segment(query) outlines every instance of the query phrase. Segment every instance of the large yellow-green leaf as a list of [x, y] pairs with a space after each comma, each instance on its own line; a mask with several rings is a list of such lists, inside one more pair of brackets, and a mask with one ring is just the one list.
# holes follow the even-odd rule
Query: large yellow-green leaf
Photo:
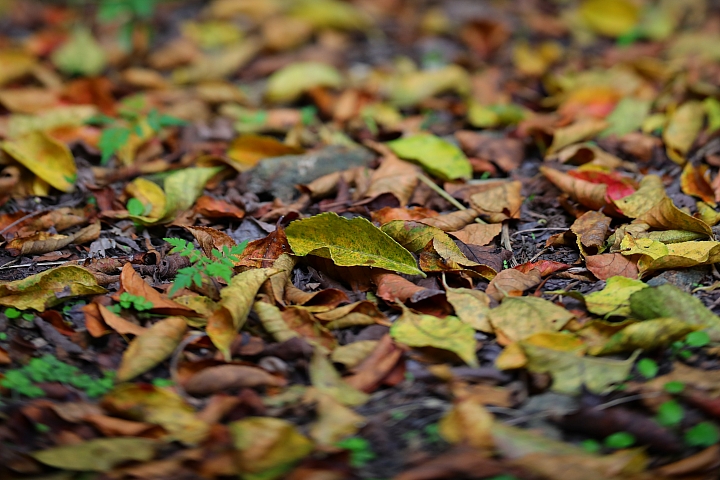
[[553, 376], [552, 390], [561, 394], [578, 395], [584, 385], [592, 393], [602, 393], [609, 389], [612, 385], [624, 381], [631, 370], [638, 351], [625, 361], [592, 357], [583, 357], [581, 352], [572, 352], [557, 350], [526, 343], [521, 341], [520, 344], [527, 358], [527, 370], [538, 373], [549, 373]]
[[630, 307], [633, 315], [639, 319], [677, 318], [691, 325], [704, 328], [713, 341], [720, 341], [720, 318], [708, 309], [701, 300], [689, 294], [670, 284], [666, 284], [656, 287], [643, 289], [632, 294], [630, 298]]
[[630, 296], [635, 292], [648, 286], [641, 281], [619, 276], [615, 276], [608, 279], [605, 287], [603, 290], [591, 293], [585, 296], [585, 301], [587, 309], [594, 314], [604, 316], [630, 316]]
[[289, 12], [290, 16], [304, 21], [316, 28], [329, 28], [343, 30], [363, 30], [368, 28], [371, 24], [371, 20], [366, 13], [350, 3], [337, 0], [309, 0], [299, 1], [291, 2], [292, 7]]
[[651, 271], [691, 267], [699, 265], [705, 265], [720, 262], [720, 242], [714, 241], [707, 241], [685, 242], [667, 244], [647, 238], [640, 238], [636, 239], [626, 234], [621, 243], [622, 255], [642, 255], [636, 264], [641, 274]]
[[180, 317], [169, 317], [156, 323], [145, 332], [134, 339], [125, 351], [119, 368], [117, 372], [117, 381], [121, 382], [129, 380], [151, 369], [170, 356], [182, 339], [187, 329], [186, 320]]
[[73, 191], [77, 175], [77, 168], [70, 150], [63, 144], [53, 139], [42, 132], [33, 131], [13, 140], [4, 141], [0, 146], [5, 152], [50, 185], [55, 188], [64, 192], [69, 192]]
[[215, 346], [229, 359], [229, 348], [237, 333], [245, 322], [252, 308], [256, 294], [261, 286], [269, 277], [278, 272], [278, 270], [270, 268], [252, 269], [241, 273], [232, 278], [230, 284], [220, 291], [221, 299], [218, 305], [219, 307], [208, 320], [206, 331]]
[[401, 138], [387, 143], [388, 147], [399, 157], [417, 163], [432, 175], [444, 180], [469, 179], [472, 175], [472, 166], [467, 158], [460, 148], [449, 142], [431, 134], [420, 134], [409, 137]]
[[272, 480], [281, 477], [291, 469], [294, 464], [312, 452], [314, 447], [313, 442], [306, 437], [289, 421], [282, 419], [267, 417], [249, 417], [231, 423], [228, 425], [242, 470], [241, 478], [253, 480]]
[[700, 328], [689, 324], [677, 318], [659, 318], [652, 320], [647, 320], [630, 324], [610, 337], [604, 345], [592, 348], [588, 352], [593, 355], [602, 355], [633, 351], [637, 349], [648, 351], [664, 347], [675, 341], [683, 338], [689, 333]]
[[535, 297], [504, 297], [502, 304], [488, 313], [489, 320], [495, 330], [500, 331], [509, 341], [518, 341], [537, 333], [543, 332], [560, 331], [573, 316], [569, 311], [546, 300]]
[[457, 65], [449, 65], [438, 69], [397, 73], [388, 80], [386, 87], [387, 94], [391, 103], [397, 107], [410, 107], [426, 99], [445, 92], [454, 92], [464, 97], [471, 91], [471, 80], [467, 70]]
[[475, 329], [454, 316], [449, 316], [442, 318], [414, 313], [410, 310], [404, 308], [403, 315], [393, 323], [390, 332], [391, 336], [398, 342], [413, 347], [432, 347], [453, 352], [470, 366], [479, 366], [476, 354], [477, 343], [475, 339]]
[[64, 127], [72, 128], [84, 125], [85, 121], [98, 113], [98, 109], [93, 105], [65, 105], [46, 110], [36, 115], [14, 114], [9, 116], [8, 125], [8, 138], [17, 138], [33, 131], [49, 131], [57, 128]]
[[94, 275], [84, 268], [77, 266], [60, 266], [22, 279], [10, 282], [0, 282], [0, 305], [13, 307], [21, 310], [34, 309], [41, 312], [72, 297], [106, 293], [105, 289], [97, 284], [97, 280]]
[[54, 64], [62, 71], [67, 74], [72, 75], [77, 74], [87, 76], [94, 76], [100, 74], [106, 65], [106, 54], [93, 36], [90, 30], [84, 27], [80, 27], [75, 29], [67, 41], [58, 49], [53, 53], [52, 58]]
[[369, 266], [414, 275], [425, 275], [417, 268], [417, 264], [411, 253], [366, 219], [359, 217], [348, 220], [333, 213], [328, 212], [310, 218], [294, 221], [287, 227], [286, 232], [289, 244], [296, 255], [303, 256], [310, 254], [330, 259], [338, 266]]
[[487, 332], [492, 332], [492, 328], [488, 319], [490, 299], [486, 293], [481, 291], [465, 288], [454, 288], [446, 287], [446, 297], [448, 301], [453, 307], [458, 318], [465, 323], [480, 331]]
[[297, 99], [305, 92], [315, 87], [339, 87], [342, 83], [342, 76], [335, 68], [330, 65], [318, 62], [298, 62], [290, 65], [272, 74], [268, 80], [267, 89], [265, 94], [268, 101], [279, 103], [288, 103]]
[[57, 468], [67, 470], [105, 472], [111, 470], [117, 465], [130, 461], [148, 461], [154, 457], [156, 448], [162, 444], [156, 440], [147, 438], [129, 437], [117, 437], [113, 438], [98, 438], [72, 445], [65, 445], [33, 453], [32, 456], [41, 463]]

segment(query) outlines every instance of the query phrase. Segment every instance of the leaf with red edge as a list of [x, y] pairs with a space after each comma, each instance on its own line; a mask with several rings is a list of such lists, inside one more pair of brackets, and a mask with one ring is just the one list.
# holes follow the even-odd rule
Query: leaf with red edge
[[559, 262], [547, 260], [541, 260], [536, 262], [529, 262], [513, 267], [523, 273], [528, 273], [534, 269], [539, 270], [541, 277], [545, 277], [559, 271], [567, 270], [572, 266]]
[[568, 172], [569, 175], [575, 178], [587, 181], [594, 184], [603, 184], [607, 186], [606, 195], [606, 200], [609, 204], [613, 200], [617, 200], [625, 197], [633, 193], [637, 190], [637, 185], [632, 179], [622, 176], [615, 172], [607, 173], [591, 170], [576, 170]]

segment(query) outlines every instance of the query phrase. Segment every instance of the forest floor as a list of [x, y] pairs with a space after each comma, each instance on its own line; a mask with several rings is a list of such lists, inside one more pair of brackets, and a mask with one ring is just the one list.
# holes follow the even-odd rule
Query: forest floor
[[46, 479], [462, 479], [716, 479], [720, 474], [720, 247], [716, 225], [720, 224], [720, 9], [711, 1], [588, 0], [448, 1], [370, 0], [116, 0], [52, 2], [4, 0], [0, 10], [0, 477]]

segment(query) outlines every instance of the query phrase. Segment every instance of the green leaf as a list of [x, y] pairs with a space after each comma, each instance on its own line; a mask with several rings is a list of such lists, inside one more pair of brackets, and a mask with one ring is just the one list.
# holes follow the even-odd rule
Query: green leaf
[[701, 422], [693, 427], [685, 433], [685, 437], [684, 438], [686, 443], [691, 446], [704, 447], [708, 447], [719, 442], [720, 440], [720, 433], [715, 425], [709, 422]]
[[122, 146], [126, 144], [130, 137], [131, 131], [126, 127], [111, 127], [103, 131], [98, 142], [98, 146], [101, 152], [101, 164], [105, 166], [110, 159]]
[[294, 253], [300, 257], [310, 254], [330, 259], [338, 266], [369, 266], [414, 275], [425, 275], [418, 267], [412, 254], [366, 219], [359, 217], [348, 220], [334, 213], [328, 212], [309, 218], [292, 222], [286, 229], [288, 241]]
[[161, 115], [159, 119], [159, 123], [161, 127], [182, 126], [187, 125], [188, 122], [182, 119], [178, 118], [168, 115]]
[[620, 276], [615, 276], [607, 279], [607, 283], [603, 290], [591, 293], [585, 296], [585, 301], [588, 311], [597, 315], [604, 316], [630, 316], [630, 296], [635, 292], [648, 287], [644, 282]]
[[133, 197], [129, 199], [126, 205], [128, 212], [132, 215], [139, 216], [145, 214], [145, 205], [138, 199]]
[[19, 318], [22, 314], [22, 312], [12, 307], [5, 309], [5, 314], [8, 319], [14, 319]]
[[679, 394], [683, 392], [685, 387], [684, 383], [683, 383], [679, 381], [671, 381], [666, 383], [663, 388], [666, 392], [672, 394]]
[[641, 127], [643, 122], [650, 112], [652, 101], [641, 99], [634, 97], [625, 97], [617, 104], [615, 108], [605, 120], [611, 125], [600, 134], [600, 138], [615, 135], [619, 138], [626, 134], [637, 130]]
[[71, 75], [95, 76], [101, 73], [104, 69], [106, 65], [106, 55], [104, 51], [95, 39], [89, 29], [85, 27], [81, 27], [75, 29], [67, 41], [58, 49], [52, 55], [52, 61], [62, 72]]
[[627, 448], [631, 446], [635, 443], [635, 438], [632, 434], [625, 432], [617, 432], [605, 438], [604, 443], [608, 448], [619, 449]]
[[297, 99], [305, 92], [315, 87], [340, 87], [343, 80], [341, 74], [333, 66], [318, 62], [297, 62], [289, 65], [277, 71], [270, 76], [267, 83], [266, 99], [274, 103], [288, 103]]
[[657, 416], [658, 423], [666, 427], [669, 427], [677, 425], [681, 422], [684, 417], [684, 410], [680, 404], [675, 400], [670, 400], [661, 404], [658, 409]]
[[696, 348], [703, 347], [707, 346], [710, 342], [710, 337], [707, 332], [701, 331], [695, 331], [697, 332], [692, 332], [687, 335], [684, 342], [687, 346]]
[[648, 379], [654, 378], [658, 374], [659, 368], [657, 364], [654, 360], [648, 358], [644, 358], [637, 362], [637, 369], [639, 373]]
[[460, 148], [445, 140], [430, 134], [421, 134], [388, 142], [387, 146], [399, 157], [418, 164], [431, 174], [443, 180], [468, 179], [472, 177], [472, 166], [467, 158]]

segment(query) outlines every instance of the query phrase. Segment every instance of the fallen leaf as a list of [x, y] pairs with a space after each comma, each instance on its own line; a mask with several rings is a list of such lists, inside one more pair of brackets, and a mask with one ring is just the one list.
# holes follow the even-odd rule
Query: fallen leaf
[[265, 96], [268, 101], [275, 103], [289, 103], [299, 98], [302, 94], [315, 87], [340, 87], [343, 82], [341, 74], [332, 66], [324, 63], [314, 62], [298, 62], [290, 65], [276, 72], [268, 78]]
[[607, 279], [605, 287], [600, 291], [593, 292], [585, 296], [585, 303], [588, 310], [594, 314], [607, 317], [612, 316], [622, 316], [627, 317], [631, 315], [630, 304], [630, 298], [632, 294], [648, 286], [641, 281], [635, 280], [620, 276], [615, 276]]
[[535, 333], [558, 331], [562, 329], [569, 320], [573, 318], [573, 314], [563, 308], [543, 299], [535, 297], [505, 297], [500, 306], [490, 310], [488, 317], [493, 328], [502, 332], [503, 337], [513, 341], [519, 341]]
[[106, 472], [125, 462], [132, 461], [147, 461], [153, 459], [160, 444], [155, 440], [144, 438], [97, 438], [73, 445], [59, 446], [46, 450], [33, 453], [32, 457], [44, 464], [57, 468], [68, 470], [83, 471]]
[[428, 315], [417, 314], [404, 307], [402, 316], [393, 323], [390, 333], [394, 340], [412, 347], [432, 347], [450, 351], [456, 354], [470, 366], [479, 366], [475, 351], [477, 347], [475, 337], [475, 328], [463, 322], [459, 318], [451, 316], [440, 318]]
[[286, 384], [286, 380], [274, 376], [262, 369], [255, 367], [243, 365], [228, 364], [205, 368], [192, 376], [184, 384], [185, 389], [190, 395], [199, 396], [204, 396], [233, 389], [250, 388], [255, 388], [263, 386], [269, 386], [280, 387]]
[[315, 350], [309, 366], [309, 373], [311, 384], [321, 393], [328, 395], [341, 404], [348, 406], [358, 406], [367, 402], [369, 398], [367, 394], [355, 388], [346, 382], [335, 369], [332, 364], [324, 354]]
[[459, 399], [438, 423], [440, 435], [447, 441], [454, 444], [464, 443], [480, 450], [493, 448], [494, 444], [492, 432], [494, 421], [493, 417], [480, 402], [471, 396], [463, 399]]
[[124, 291], [128, 292], [132, 295], [143, 298], [152, 304], [150, 311], [154, 313], [165, 315], [188, 316], [198, 316], [193, 310], [170, 299], [167, 296], [160, 293], [147, 283], [135, 269], [131, 263], [126, 263], [122, 269], [120, 277], [120, 283]]
[[703, 126], [705, 112], [702, 103], [698, 101], [688, 101], [679, 106], [670, 118], [667, 126], [663, 131], [663, 139], [665, 143], [668, 157], [675, 162], [681, 165], [685, 164], [686, 160], [685, 156], [695, 141]]
[[524, 199], [521, 194], [522, 184], [518, 181], [510, 181], [490, 186], [483, 191], [471, 195], [470, 200], [471, 206], [477, 211], [479, 215], [486, 217], [490, 223], [497, 223], [508, 219], [519, 218], [520, 212], [520, 208]]
[[105, 289], [99, 286], [94, 275], [84, 268], [76, 266], [60, 266], [19, 280], [8, 282], [0, 281], [0, 305], [10, 306], [22, 310], [32, 309], [42, 312], [46, 309], [63, 302], [72, 297], [106, 293]]
[[93, 76], [97, 75], [103, 71], [106, 65], [106, 54], [96, 40], [89, 29], [84, 27], [77, 27], [73, 32], [66, 42], [52, 54], [52, 61], [62, 71], [70, 75], [77, 74], [88, 76]]
[[313, 217], [292, 222], [286, 229], [288, 241], [294, 253], [300, 256], [311, 254], [330, 259], [338, 266], [370, 266], [413, 275], [423, 275], [411, 254], [391, 238], [362, 217], [358, 217], [348, 220], [333, 213], [324, 213]]
[[606, 254], [586, 256], [585, 259], [586, 266], [591, 273], [601, 280], [607, 280], [612, 277], [617, 276], [621, 276], [632, 279], [637, 279], [639, 275], [636, 261], [629, 257], [624, 256], [620, 253], [606, 253]]
[[23, 136], [1, 142], [0, 148], [41, 179], [53, 187], [64, 192], [74, 191], [77, 174], [77, 169], [73, 156], [68, 148], [63, 144], [55, 140], [43, 132], [30, 132]]
[[318, 417], [317, 421], [311, 425], [309, 432], [310, 437], [319, 445], [333, 445], [345, 438], [356, 434], [360, 427], [365, 424], [365, 418], [359, 415], [352, 410], [337, 401], [332, 396], [321, 394], [317, 394], [317, 400], [316, 409]]
[[398, 157], [417, 163], [432, 175], [444, 180], [469, 179], [472, 175], [472, 168], [464, 153], [456, 146], [438, 137], [428, 134], [423, 134], [397, 139], [386, 144]]
[[453, 306], [456, 316], [462, 321], [477, 330], [488, 333], [492, 332], [492, 327], [489, 322], [488, 318], [490, 299], [487, 294], [478, 290], [474, 290], [463, 288], [454, 288], [446, 287], [446, 294], [448, 302]]
[[589, 349], [589, 353], [593, 355], [605, 355], [623, 352], [629, 352], [637, 350], [650, 351], [665, 347], [675, 341], [680, 340], [699, 327], [695, 327], [677, 318], [660, 318], [652, 320], [647, 320], [630, 324], [609, 338], [607, 343], [599, 347]]
[[540, 284], [542, 280], [540, 270], [531, 269], [527, 274], [515, 269], [506, 269], [498, 273], [490, 282], [486, 290], [487, 295], [500, 302], [504, 297], [512, 296], [519, 297], [527, 290]]
[[116, 375], [117, 381], [122, 382], [129, 380], [151, 369], [169, 357], [183, 338], [187, 329], [186, 320], [180, 317], [169, 317], [156, 323], [133, 340], [125, 351]]

